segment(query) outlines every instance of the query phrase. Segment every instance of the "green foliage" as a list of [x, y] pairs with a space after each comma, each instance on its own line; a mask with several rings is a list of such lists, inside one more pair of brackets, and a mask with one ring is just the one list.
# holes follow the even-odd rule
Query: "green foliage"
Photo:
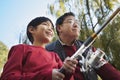
[[0, 40], [0, 72], [2, 69], [4, 64], [5, 64], [7, 57], [8, 49], [6, 45], [4, 45]]
[[120, 26], [120, 15], [119, 15], [115, 18], [114, 19], [109, 25], [107, 25], [106, 29], [102, 31], [102, 32], [96, 40], [94, 44], [95, 47], [100, 48], [105, 52], [108, 57], [108, 59], [112, 65], [113, 65], [118, 69], [120, 70], [120, 66], [119, 68], [120, 64], [119, 62], [120, 60], [120, 51], [119, 53], [120, 47], [120, 38], [119, 33], [120, 35], [120, 29], [119, 24]]
[[120, 23], [120, 15], [116, 17], [112, 22], [112, 24], [111, 22], [108, 26], [103, 32], [100, 38], [101, 42], [101, 46], [107, 54], [108, 55], [111, 60], [112, 58], [111, 63], [120, 70], [120, 66], [119, 68], [120, 65], [119, 60], [120, 62], [120, 51], [119, 53], [120, 49], [120, 35], [119, 37], [120, 31], [120, 25], [119, 27]]
[[[120, 4], [120, 1], [118, 0], [91, 0], [93, 1], [89, 0], [90, 1], [86, 0], [72, 0], [74, 1], [68, 0], [64, 0], [66, 1], [61, 0], [59, 1], [57, 3], [57, 0], [54, 4], [50, 4], [55, 7], [54, 8], [53, 10], [52, 8], [52, 15], [56, 16], [57, 17], [58, 17], [64, 13], [65, 12], [67, 12], [68, 8], [70, 8], [69, 11], [71, 11], [75, 13], [76, 14], [77, 12], [77, 16], [78, 18], [81, 22], [81, 30], [82, 28], [80, 35], [81, 33], [80, 38], [81, 40], [85, 40], [93, 33], [94, 33], [96, 27], [100, 27], [105, 21], [108, 17], [111, 11], [112, 12], [116, 6]], [[108, 25], [106, 26], [108, 26], [100, 35], [94, 43], [93, 45], [96, 47], [101, 48], [108, 56], [108, 58], [113, 65], [120, 70], [120, 63], [118, 62], [120, 59], [120, 36], [119, 38], [120, 30], [120, 16], [117, 16], [113, 21], [113, 22]], [[55, 9], [56, 6], [54, 5], [55, 3], [60, 5], [58, 9]]]

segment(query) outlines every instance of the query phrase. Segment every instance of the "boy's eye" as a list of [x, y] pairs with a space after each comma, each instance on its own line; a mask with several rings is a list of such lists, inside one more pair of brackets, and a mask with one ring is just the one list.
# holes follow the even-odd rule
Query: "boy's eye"
[[53, 26], [51, 29], [54, 30]]
[[[44, 25], [49, 26], [51, 25], [45, 22], [44, 22], [40, 25]], [[49, 27], [53, 30], [54, 30], [54, 27], [53, 26]]]

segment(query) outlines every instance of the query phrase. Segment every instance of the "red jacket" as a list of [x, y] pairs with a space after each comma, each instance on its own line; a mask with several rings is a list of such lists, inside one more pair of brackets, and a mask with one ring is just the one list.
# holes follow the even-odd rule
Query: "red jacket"
[[3, 69], [3, 72], [1, 76], [0, 80], [52, 80], [52, 69], [55, 68], [61, 68], [62, 64], [62, 63], [61, 59], [57, 56], [57, 54], [52, 53], [54, 52], [49, 52], [44, 49], [45, 48], [33, 46], [27, 45], [20, 44], [22, 45], [13, 46], [9, 52], [8, 59], [8, 60], [5, 65]]

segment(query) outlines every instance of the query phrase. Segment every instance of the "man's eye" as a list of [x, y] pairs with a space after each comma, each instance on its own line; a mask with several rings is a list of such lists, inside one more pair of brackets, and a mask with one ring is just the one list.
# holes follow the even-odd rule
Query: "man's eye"
[[68, 21], [68, 23], [73, 23], [73, 21]]

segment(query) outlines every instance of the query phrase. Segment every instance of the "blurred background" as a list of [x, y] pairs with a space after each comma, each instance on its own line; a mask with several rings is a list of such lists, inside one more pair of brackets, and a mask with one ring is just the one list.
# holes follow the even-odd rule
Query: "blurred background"
[[[118, 0], [10, 0], [4, 1], [6, 0], [0, 0], [0, 71], [2, 71], [3, 66], [5, 63], [7, 59], [7, 55], [10, 48], [14, 45], [24, 43], [28, 44], [29, 42], [26, 37], [26, 35], [25, 33], [27, 24], [34, 18], [38, 16], [44, 16], [49, 17], [55, 24], [55, 21], [58, 17], [66, 12], [70, 11], [75, 13], [77, 19], [79, 19], [81, 25], [80, 26], [82, 30], [80, 33], [81, 34], [79, 38], [84, 41], [85, 40], [94, 32], [99, 28], [101, 27], [101, 26], [109, 17], [119, 6], [120, 8], [120, 1]], [[113, 66], [120, 70], [120, 62], [119, 64], [120, 58], [120, 14], [119, 14], [106, 26], [108, 26], [105, 30], [104, 29], [98, 37], [98, 38], [94, 43], [93, 45], [98, 48], [100, 48], [105, 52], [108, 57], [107, 59], [108, 59]], [[56, 38], [56, 35], [55, 37], [53, 40], [57, 39]]]

